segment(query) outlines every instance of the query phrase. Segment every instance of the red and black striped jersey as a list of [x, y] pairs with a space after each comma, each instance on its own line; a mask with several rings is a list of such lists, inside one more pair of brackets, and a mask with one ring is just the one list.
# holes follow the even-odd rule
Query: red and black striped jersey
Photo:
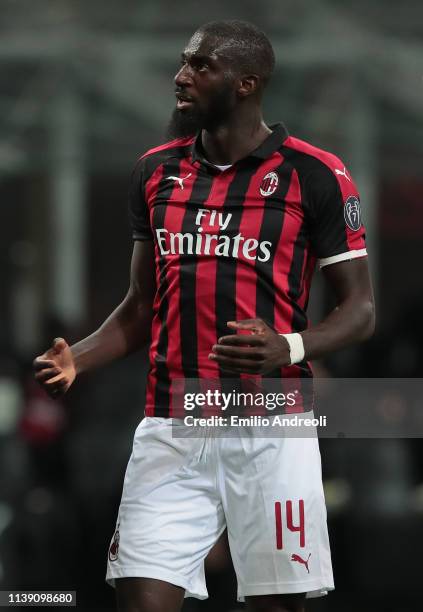
[[[171, 382], [177, 379], [218, 379], [224, 377], [217, 364], [207, 357], [220, 336], [229, 334], [227, 321], [261, 318], [279, 333], [302, 332], [307, 326], [306, 311], [310, 285], [316, 261], [322, 266], [366, 255], [364, 229], [361, 222], [359, 196], [350, 174], [337, 157], [289, 135], [282, 124], [277, 124], [264, 142], [249, 155], [222, 171], [204, 158], [200, 137], [179, 139], [150, 150], [138, 160], [131, 178], [130, 193], [130, 214], [134, 240], [154, 240], [157, 288], [155, 297], [146, 403], [146, 416], [172, 416]], [[282, 368], [267, 375], [271, 377], [312, 377], [310, 366], [305, 362]]]

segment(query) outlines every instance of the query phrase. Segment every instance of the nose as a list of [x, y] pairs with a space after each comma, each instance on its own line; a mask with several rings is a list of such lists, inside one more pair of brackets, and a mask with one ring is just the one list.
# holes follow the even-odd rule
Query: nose
[[175, 83], [177, 87], [181, 87], [187, 86], [192, 84], [192, 79], [191, 70], [187, 64], [184, 64], [177, 73], [174, 78]]

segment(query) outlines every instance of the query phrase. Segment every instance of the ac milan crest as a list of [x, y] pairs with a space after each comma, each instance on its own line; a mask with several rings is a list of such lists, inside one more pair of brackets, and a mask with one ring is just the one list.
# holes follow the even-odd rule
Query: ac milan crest
[[109, 560], [112, 562], [117, 560], [119, 552], [119, 543], [120, 537], [119, 528], [119, 524], [118, 524], [115, 532], [113, 538], [112, 542], [109, 549]]
[[263, 197], [267, 197], [273, 194], [276, 190], [279, 184], [279, 178], [276, 172], [273, 171], [266, 174], [262, 180], [260, 187], [260, 193]]

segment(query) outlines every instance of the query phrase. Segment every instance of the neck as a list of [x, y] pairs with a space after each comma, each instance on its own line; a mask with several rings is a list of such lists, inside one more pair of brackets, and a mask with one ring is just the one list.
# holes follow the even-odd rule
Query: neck
[[260, 108], [256, 108], [243, 110], [238, 108], [228, 120], [212, 131], [202, 130], [202, 144], [206, 157], [209, 162], [220, 165], [232, 164], [246, 156], [262, 144], [271, 132], [264, 122]]

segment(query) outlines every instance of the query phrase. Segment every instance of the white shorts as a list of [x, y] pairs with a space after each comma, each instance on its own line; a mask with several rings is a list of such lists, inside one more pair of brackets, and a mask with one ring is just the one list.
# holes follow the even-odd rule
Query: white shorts
[[113, 585], [115, 579], [125, 577], [148, 577], [162, 580], [185, 588], [185, 597], [208, 598], [204, 569], [205, 557], [227, 526], [231, 554], [238, 581], [238, 600], [243, 601], [245, 596], [307, 592], [308, 597], [322, 595], [334, 588], [321, 473], [321, 464], [317, 438], [274, 437], [266, 438], [248, 437], [248, 427], [238, 428], [236, 437], [214, 437], [210, 429], [204, 429], [201, 438], [172, 437], [172, 419], [146, 416], [135, 432], [133, 449], [127, 468], [116, 528], [110, 545], [106, 580]]

